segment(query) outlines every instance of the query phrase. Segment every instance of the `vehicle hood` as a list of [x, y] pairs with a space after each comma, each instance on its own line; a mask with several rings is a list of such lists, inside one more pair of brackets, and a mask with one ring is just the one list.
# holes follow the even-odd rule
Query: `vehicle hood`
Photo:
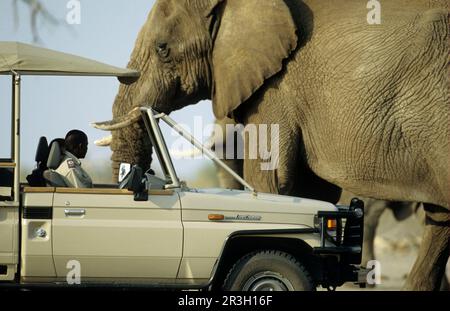
[[223, 214], [228, 219], [239, 218], [240, 221], [245, 221], [247, 215], [250, 220], [255, 217], [260, 218], [259, 222], [274, 223], [280, 223], [303, 224], [309, 226], [313, 226], [314, 215], [319, 211], [335, 211], [338, 209], [332, 204], [327, 202], [296, 197], [272, 194], [260, 193], [254, 194], [248, 191], [232, 190], [216, 188], [214, 189], [191, 189], [187, 191], [180, 192], [180, 197], [183, 211], [183, 215], [196, 215], [197, 220], [203, 220], [207, 218], [207, 214]]

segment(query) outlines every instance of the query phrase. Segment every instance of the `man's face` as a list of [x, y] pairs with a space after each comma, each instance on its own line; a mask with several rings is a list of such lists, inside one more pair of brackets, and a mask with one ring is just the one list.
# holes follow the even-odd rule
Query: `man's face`
[[86, 158], [84, 157], [86, 156], [88, 149], [88, 140], [86, 140], [86, 141], [80, 144], [77, 149], [75, 156], [80, 159]]

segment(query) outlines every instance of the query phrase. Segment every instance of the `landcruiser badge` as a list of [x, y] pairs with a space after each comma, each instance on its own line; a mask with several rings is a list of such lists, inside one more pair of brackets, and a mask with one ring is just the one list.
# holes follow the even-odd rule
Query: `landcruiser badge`
[[262, 217], [258, 215], [239, 215], [239, 214], [235, 216], [225, 216], [225, 220], [234, 220], [251, 221], [260, 221]]

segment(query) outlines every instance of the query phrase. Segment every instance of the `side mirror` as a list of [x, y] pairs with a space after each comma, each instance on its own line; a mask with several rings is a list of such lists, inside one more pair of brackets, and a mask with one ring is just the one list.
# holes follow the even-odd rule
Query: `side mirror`
[[127, 178], [128, 179], [127, 186], [128, 190], [133, 191], [138, 191], [141, 189], [142, 183], [143, 172], [141, 168], [140, 167], [135, 165], [136, 166], [133, 166], [129, 175]]
[[119, 167], [119, 172], [118, 181], [119, 185], [127, 176], [130, 173], [131, 169], [131, 164], [127, 163], [121, 163]]
[[142, 168], [136, 165], [134, 165], [131, 170], [128, 177], [127, 178], [127, 186], [128, 190], [133, 191], [134, 195], [134, 200], [137, 201], [147, 201], [148, 199], [148, 191], [146, 185], [147, 185]]

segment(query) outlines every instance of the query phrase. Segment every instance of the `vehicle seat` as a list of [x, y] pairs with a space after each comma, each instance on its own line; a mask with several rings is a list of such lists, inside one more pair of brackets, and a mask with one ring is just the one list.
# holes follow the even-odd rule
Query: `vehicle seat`
[[43, 176], [43, 172], [48, 169], [47, 166], [47, 162], [49, 154], [49, 148], [48, 143], [46, 137], [40, 137], [37, 148], [35, 156], [36, 165], [36, 169], [33, 170], [31, 174], [26, 177], [27, 180], [30, 186], [35, 187], [46, 187], [46, 182]]
[[63, 158], [63, 155], [59, 144], [57, 141], [53, 141], [51, 144], [47, 162], [48, 169], [42, 174], [47, 184], [48, 185], [54, 187], [68, 187], [63, 177], [58, 173], [53, 170], [58, 168]]

